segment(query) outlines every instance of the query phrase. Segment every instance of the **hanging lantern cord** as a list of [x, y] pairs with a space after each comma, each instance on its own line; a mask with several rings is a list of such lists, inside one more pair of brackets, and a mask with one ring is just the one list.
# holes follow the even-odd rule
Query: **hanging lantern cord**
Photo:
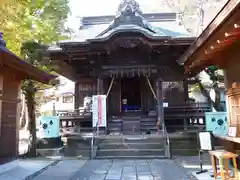
[[152, 93], [155, 99], [157, 100], [157, 97], [154, 91], [149, 79], [147, 75], [146, 78], [146, 79]]
[[106, 96], [107, 98], [112, 88], [114, 81], [115, 77], [114, 79], [114, 76], [113, 76], [108, 90]]

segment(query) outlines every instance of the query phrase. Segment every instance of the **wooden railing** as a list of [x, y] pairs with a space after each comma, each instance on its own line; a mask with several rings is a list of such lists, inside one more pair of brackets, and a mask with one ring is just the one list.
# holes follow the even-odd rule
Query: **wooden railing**
[[[204, 112], [208, 112], [212, 110], [210, 106], [206, 103], [191, 103], [189, 104], [179, 105], [169, 106], [171, 107], [166, 107], [164, 108], [165, 112], [171, 111], [171, 112], [173, 111], [177, 113], [185, 113], [200, 112], [200, 113]], [[80, 117], [91, 116], [92, 114], [91, 110], [90, 109], [86, 109], [82, 108], [83, 109], [69, 110], [56, 110], [56, 115], [62, 117]]]
[[[191, 103], [187, 104], [175, 106], [171, 106], [166, 108], [164, 108], [164, 115], [166, 123], [167, 128], [171, 128], [176, 129], [182, 129], [182, 127], [188, 129], [200, 127], [205, 125], [205, 112], [209, 112], [212, 111], [211, 106], [210, 106], [206, 103]], [[81, 128], [83, 129], [88, 128], [91, 132], [92, 115], [91, 110], [83, 109], [79, 109], [75, 110], [66, 110], [56, 111], [56, 116], [60, 116], [61, 126], [64, 128], [69, 128], [73, 127], [79, 123], [81, 124]], [[177, 121], [179, 120], [183, 120], [187, 122], [185, 125], [174, 123], [172, 125], [173, 120]], [[204, 122], [199, 122], [202, 121]]]
[[86, 109], [82, 108], [83, 109], [69, 110], [56, 110], [56, 112], [55, 112], [57, 116], [64, 117], [80, 117], [91, 116], [92, 114], [91, 110], [90, 109]]

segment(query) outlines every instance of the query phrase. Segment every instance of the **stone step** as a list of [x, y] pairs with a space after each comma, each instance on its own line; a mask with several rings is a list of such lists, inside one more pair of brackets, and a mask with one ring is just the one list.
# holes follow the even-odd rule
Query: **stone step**
[[197, 149], [172, 149], [171, 152], [172, 156], [198, 156], [198, 152], [199, 153]]
[[141, 120], [140, 124], [143, 125], [151, 125], [156, 126], [156, 121], [154, 121], [142, 122]]
[[156, 143], [120, 143], [122, 144], [118, 143], [100, 143], [98, 146], [98, 147], [100, 150], [109, 149], [160, 149], [164, 148], [164, 144]]
[[[148, 149], [146, 148], [153, 149], [162, 148], [167, 143], [163, 140], [159, 141], [145, 142], [131, 142], [127, 141], [121, 142], [123, 141], [115, 142], [117, 141], [111, 142], [112, 141], [104, 142], [100, 142], [98, 145], [99, 148], [102, 149], [110, 149], [127, 148], [144, 149]], [[195, 143], [187, 142], [184, 141], [180, 142], [180, 141], [176, 143], [171, 142], [171, 148], [174, 149], [198, 149], [199, 147], [199, 145]]]
[[124, 120], [137, 120], [142, 119], [142, 116], [138, 116], [134, 115], [131, 116], [131, 115], [127, 116], [122, 116], [121, 119]]
[[140, 134], [140, 130], [134, 131], [126, 130], [122, 132], [124, 135], [135, 135]]
[[96, 159], [122, 159], [120, 160], [125, 159], [130, 160], [134, 159], [132, 160], [137, 159], [166, 159], [166, 157], [162, 155], [158, 156], [150, 155], [146, 155], [144, 156], [96, 156]]
[[146, 125], [142, 126], [141, 124], [140, 130], [144, 131], [145, 130], [157, 130], [156, 125]]
[[141, 144], [150, 143], [160, 143], [165, 141], [165, 138], [164, 137], [154, 138], [150, 138], [142, 139], [144, 138], [139, 139], [135, 138], [111, 138], [105, 139], [96, 137], [98, 138], [95, 139], [99, 140], [99, 143], [103, 143], [107, 144], [118, 143], [120, 144], [124, 142], [125, 143], [137, 143]]
[[110, 132], [108, 133], [112, 133], [117, 132], [115, 133], [119, 132], [122, 132], [122, 129], [119, 127], [112, 127], [114, 128], [110, 128], [106, 129]]
[[44, 157], [49, 156], [57, 156], [61, 155], [62, 150], [63, 152], [64, 147], [60, 147], [58, 148], [44, 149], [38, 149], [36, 150], [38, 154]]
[[91, 156], [91, 150], [83, 150], [72, 148], [67, 148], [67, 147], [60, 153], [65, 157], [75, 157], [85, 159], [89, 159]]
[[122, 125], [122, 123], [108, 123], [108, 128], [114, 127], [118, 126], [117, 127], [119, 126], [120, 128]]
[[[159, 156], [164, 157], [165, 155], [165, 150], [163, 149], [151, 149], [153, 150], [147, 149], [141, 149], [143, 150], [135, 149], [128, 149], [130, 150], [122, 149], [117, 149], [119, 150], [113, 149], [110, 149], [106, 150], [98, 150], [97, 153], [96, 157], [98, 158], [103, 157], [117, 157], [115, 158], [124, 157], [133, 157], [133, 156], [137, 157], [141, 157], [146, 158], [144, 157], [155, 156], [153, 157]], [[196, 149], [172, 149], [171, 152], [172, 156], [197, 156], [198, 154], [198, 150]]]
[[165, 150], [163, 149], [140, 149], [142, 150], [136, 149], [105, 149], [103, 150], [98, 150], [97, 153], [97, 157], [104, 156], [113, 156], [117, 157], [122, 156], [164, 156], [165, 154]]
[[171, 148], [174, 149], [187, 149], [185, 148], [190, 149], [198, 149], [199, 146], [197, 144], [193, 143], [184, 142], [180, 143], [175, 143], [171, 142]]

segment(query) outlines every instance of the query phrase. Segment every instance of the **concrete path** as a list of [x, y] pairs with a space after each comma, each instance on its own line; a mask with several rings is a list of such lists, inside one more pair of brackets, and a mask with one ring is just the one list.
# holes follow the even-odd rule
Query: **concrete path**
[[28, 159], [24, 160], [17, 160], [10, 163], [5, 164], [0, 166], [0, 180], [22, 180], [27, 178], [34, 174], [39, 172], [45, 168], [46, 168], [52, 165], [57, 161], [53, 160], [41, 160], [33, 159], [31, 160]]
[[56, 165], [51, 168], [50, 168], [34, 178], [32, 179], [37, 180], [68, 180], [71, 176], [75, 176], [74, 175], [78, 170], [82, 168], [82, 166], [87, 162], [84, 160], [63, 160]]
[[[188, 173], [193, 175], [197, 177], [198, 180], [210, 180], [214, 179], [210, 176], [213, 175], [212, 165], [211, 165], [209, 153], [205, 153], [202, 157], [203, 163], [203, 169], [206, 170], [207, 170], [207, 172], [199, 174], [197, 174], [195, 173], [200, 171], [199, 158], [198, 156], [181, 157], [177, 157], [174, 161], [178, 164], [180, 164]], [[221, 180], [221, 177], [217, 177], [216, 179]], [[240, 171], [239, 173], [239, 178], [240, 176]], [[230, 167], [231, 169], [231, 166]]]

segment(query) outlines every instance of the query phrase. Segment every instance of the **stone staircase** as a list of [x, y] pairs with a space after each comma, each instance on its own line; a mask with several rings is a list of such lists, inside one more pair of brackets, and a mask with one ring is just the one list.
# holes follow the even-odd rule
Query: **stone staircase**
[[141, 132], [143, 133], [147, 133], [145, 132], [149, 131], [152, 133], [155, 133], [157, 131], [156, 124], [157, 117], [142, 117], [140, 121], [141, 128]]
[[199, 145], [198, 142], [197, 132], [187, 132], [185, 133], [169, 133], [170, 140], [171, 144], [171, 154], [174, 156], [197, 156], [198, 154]]
[[[103, 134], [94, 138], [94, 148], [93, 158], [100, 159], [133, 159], [138, 158], [142, 159], [161, 158], [166, 158], [165, 153], [167, 149], [166, 144], [166, 138], [159, 132], [158, 134], [124, 135], [105, 135]], [[87, 134], [82, 135], [72, 135], [65, 137], [64, 144], [64, 148], [60, 151], [60, 155], [67, 157], [77, 157], [83, 159], [88, 159], [92, 158], [92, 148], [91, 144], [92, 136]], [[197, 150], [199, 146], [197, 138], [197, 132], [194, 133], [169, 133], [169, 136], [171, 144], [171, 152], [172, 156], [178, 155], [183, 156], [199, 155]]]
[[124, 116], [122, 117], [123, 125], [123, 134], [129, 134], [127, 135], [136, 134], [140, 134], [140, 124], [141, 116]]
[[[166, 137], [160, 134], [145, 134], [143, 135], [117, 135], [113, 136], [97, 137], [98, 138], [97, 142], [96, 159], [111, 159], [115, 158], [120, 159], [134, 159], [136, 158], [141, 159], [162, 158], [166, 158], [167, 149], [166, 142]], [[186, 133], [182, 134], [169, 134], [170, 138], [171, 156], [192, 156], [198, 155], [198, 147], [199, 147], [197, 139], [196, 133]]]
[[161, 135], [157, 134], [158, 135], [125, 135], [101, 137], [98, 137], [98, 142], [96, 155], [96, 159], [114, 159], [112, 158], [122, 159], [149, 158], [165, 158], [165, 139], [166, 138]]
[[129, 115], [127, 116], [115, 117], [108, 120], [108, 134], [121, 133], [126, 134], [124, 135], [139, 134], [145, 134], [150, 131], [152, 133], [156, 133], [156, 117], [145, 117], [133, 115]]
[[72, 135], [68, 137], [65, 137], [65, 143], [64, 147], [61, 151], [61, 155], [65, 157], [75, 157], [83, 159], [90, 159], [91, 157], [91, 137], [87, 137], [76, 135]]

